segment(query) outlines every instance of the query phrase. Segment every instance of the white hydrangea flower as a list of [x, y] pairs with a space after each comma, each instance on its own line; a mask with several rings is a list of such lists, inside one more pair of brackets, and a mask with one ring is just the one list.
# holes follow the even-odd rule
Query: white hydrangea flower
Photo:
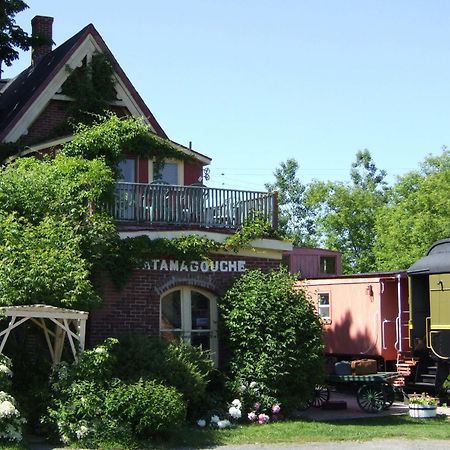
[[206, 421], [204, 419], [200, 419], [197, 421], [197, 425], [201, 428], [204, 428], [206, 425]]
[[212, 416], [211, 417], [210, 422], [214, 424], [217, 424], [219, 421], [220, 420], [219, 416], [215, 415], [214, 415]]
[[88, 434], [89, 430], [85, 425], [83, 425], [75, 432], [77, 439], [81, 439], [85, 437]]
[[5, 400], [0, 403], [0, 417], [6, 417], [18, 415], [18, 412], [14, 405], [9, 401]]
[[217, 427], [221, 429], [227, 428], [231, 427], [231, 422], [229, 420], [225, 419], [223, 420], [219, 420], [217, 423]]
[[235, 408], [241, 409], [242, 405], [240, 400], [238, 399], [234, 399], [232, 402], [232, 406], [237, 407]]
[[0, 372], [3, 373], [9, 377], [12, 377], [13, 374], [11, 370], [4, 364], [0, 364]]
[[255, 388], [257, 386], [257, 382], [253, 381], [252, 381], [249, 386], [251, 388]]
[[235, 406], [231, 406], [229, 409], [229, 414], [233, 419], [237, 419], [241, 418], [242, 414], [240, 409]]

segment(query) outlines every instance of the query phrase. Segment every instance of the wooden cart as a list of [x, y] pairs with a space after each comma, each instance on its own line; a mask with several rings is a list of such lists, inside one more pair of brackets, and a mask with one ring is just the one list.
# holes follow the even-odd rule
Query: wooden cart
[[390, 407], [394, 401], [395, 397], [395, 389], [392, 384], [397, 377], [399, 376], [397, 372], [379, 372], [375, 374], [365, 375], [329, 375], [327, 378], [328, 385], [317, 386], [315, 390], [313, 398], [310, 403], [310, 406], [321, 407], [329, 400], [330, 395], [329, 386], [333, 386], [340, 390], [344, 390], [356, 394], [357, 403], [362, 410], [369, 413], [376, 413], [381, 411]]

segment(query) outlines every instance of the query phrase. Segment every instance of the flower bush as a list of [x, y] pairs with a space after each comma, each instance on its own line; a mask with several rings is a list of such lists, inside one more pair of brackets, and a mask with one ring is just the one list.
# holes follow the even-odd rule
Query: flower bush
[[6, 355], [0, 354], [0, 391], [10, 392], [12, 384], [12, 363], [10, 359]]
[[409, 404], [417, 405], [430, 406], [437, 406], [439, 402], [439, 398], [433, 397], [428, 394], [424, 392], [420, 394], [415, 393], [410, 395], [409, 398]]
[[21, 415], [16, 406], [15, 398], [3, 391], [0, 391], [0, 439], [4, 441], [15, 442], [20, 442], [22, 439], [22, 429], [26, 421]]
[[256, 422], [260, 424], [265, 424], [271, 421], [278, 421], [281, 417], [281, 406], [276, 398], [268, 394], [269, 391], [264, 384], [253, 381], [246, 383], [241, 381], [232, 384], [234, 384], [237, 394], [241, 400], [234, 400], [234, 402], [238, 402], [244, 410], [248, 412], [246, 417], [252, 422]]
[[[110, 338], [96, 348], [83, 352], [78, 363], [60, 363], [51, 374], [50, 382], [52, 397], [44, 422], [64, 444], [80, 443], [85, 446], [96, 447], [100, 443], [112, 439], [125, 446], [134, 439], [142, 440], [166, 433], [187, 420], [187, 404], [194, 411], [206, 396], [206, 389], [212, 368], [212, 364], [206, 352], [182, 345], [170, 344], [141, 336], [117, 339]], [[223, 428], [228, 426], [226, 417], [222, 420], [218, 417], [214, 427]]]

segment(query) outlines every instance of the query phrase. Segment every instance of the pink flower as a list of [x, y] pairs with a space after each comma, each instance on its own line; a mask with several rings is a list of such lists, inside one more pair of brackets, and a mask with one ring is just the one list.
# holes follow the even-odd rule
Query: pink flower
[[249, 413], [248, 414], [248, 419], [253, 422], [259, 419], [258, 418], [258, 417], [254, 411], [253, 411]]
[[260, 402], [256, 402], [254, 405], [254, 409], [255, 411], [259, 410], [260, 406], [261, 408], [261, 404]]
[[280, 405], [276, 404], [272, 406], [272, 413], [274, 414], [278, 414], [280, 411], [281, 410]]
[[265, 414], [262, 413], [258, 415], [258, 423], [262, 425], [268, 423], [269, 419], [269, 416]]

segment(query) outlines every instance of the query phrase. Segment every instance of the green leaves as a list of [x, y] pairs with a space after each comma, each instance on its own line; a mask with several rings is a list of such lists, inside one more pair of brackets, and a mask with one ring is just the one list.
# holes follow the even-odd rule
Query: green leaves
[[189, 158], [189, 156], [176, 149], [169, 141], [161, 139], [152, 132], [147, 124], [142, 120], [129, 117], [121, 119], [112, 113], [108, 113], [104, 116], [98, 115], [92, 125], [79, 124], [73, 139], [62, 147], [62, 153], [68, 156], [77, 156], [90, 160], [103, 157], [107, 165], [115, 171], [119, 162], [127, 152], [147, 158], [154, 158], [161, 164], [164, 159], [173, 158], [181, 160]]
[[450, 152], [445, 148], [441, 156], [426, 158], [419, 171], [413, 171], [400, 178], [392, 191], [390, 202], [385, 207], [381, 209], [376, 219], [377, 240], [375, 250], [378, 268], [385, 270], [391, 270], [406, 269], [413, 263], [424, 255], [429, 247], [433, 242], [450, 236]]
[[95, 291], [92, 281], [94, 277], [103, 267], [105, 254], [111, 253], [118, 236], [111, 218], [101, 212], [95, 212], [95, 205], [105, 202], [114, 185], [114, 179], [111, 171], [102, 160], [87, 161], [81, 158], [59, 155], [52, 159], [39, 160], [32, 158], [22, 158], [0, 170], [0, 203], [2, 207], [0, 229], [0, 261], [2, 265], [0, 276], [0, 301], [2, 305], [42, 303], [57, 306], [89, 310], [100, 303], [100, 297]]
[[90, 265], [80, 257], [80, 239], [69, 222], [47, 217], [35, 226], [23, 218], [19, 218], [13, 214], [0, 213], [0, 261], [2, 268], [0, 275], [0, 305], [14, 305], [39, 303], [72, 308], [89, 309], [100, 301], [99, 297], [94, 291], [90, 281]]
[[234, 284], [219, 304], [227, 333], [231, 355], [230, 365], [233, 376], [247, 385], [253, 381], [264, 384], [268, 390], [268, 394], [279, 399], [285, 406], [308, 398], [315, 384], [321, 381], [322, 333], [321, 325], [312, 305], [308, 300], [303, 290], [292, 288], [295, 278], [283, 270], [266, 274], [258, 270], [245, 272]]
[[343, 253], [343, 273], [358, 273], [374, 271], [376, 267], [373, 247], [376, 239], [375, 226], [375, 219], [377, 212], [387, 201], [386, 183], [384, 182], [385, 172], [377, 169], [368, 150], [357, 152], [355, 161], [352, 165], [351, 175], [352, 183], [314, 181], [309, 185], [305, 197], [307, 203], [315, 212], [318, 241], [327, 248], [339, 250]]

